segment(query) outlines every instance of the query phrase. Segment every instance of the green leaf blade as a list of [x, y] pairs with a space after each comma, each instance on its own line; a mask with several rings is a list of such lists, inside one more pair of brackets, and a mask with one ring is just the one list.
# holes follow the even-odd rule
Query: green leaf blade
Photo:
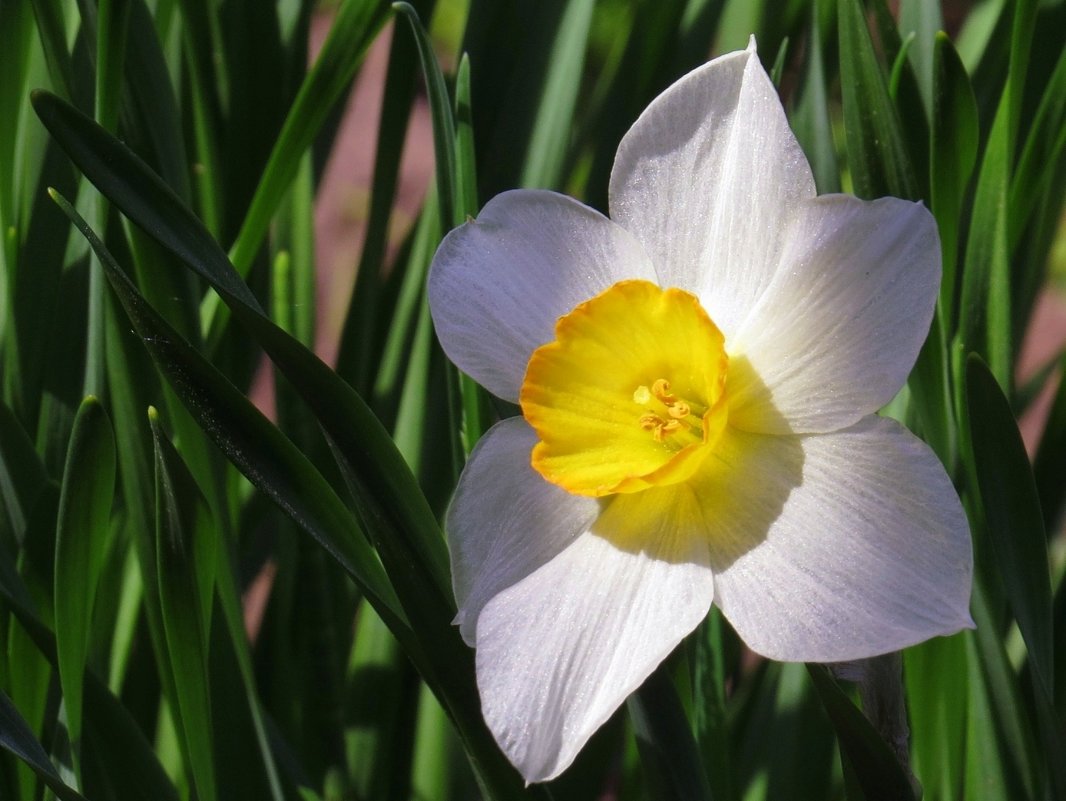
[[91, 615], [110, 530], [109, 523], [116, 476], [116, 451], [111, 423], [100, 402], [95, 397], [88, 397], [82, 403], [74, 423], [61, 491], [55, 550], [55, 625], [60, 679], [64, 694], [69, 732], [77, 755], [82, 733], [82, 688], [90, 638]]
[[919, 184], [910, 159], [898, 114], [889, 94], [884, 72], [878, 62], [859, 0], [839, 0], [838, 9], [844, 124], [849, 165], [856, 194], [867, 199], [888, 195], [910, 199], [919, 198]]
[[63, 782], [44, 749], [34, 736], [31, 728], [5, 693], [0, 690], [0, 747], [17, 757], [30, 766], [40, 779], [63, 801], [87, 801], [83, 796]]
[[979, 134], [976, 100], [966, 71], [949, 38], [941, 33], [936, 36], [933, 50], [932, 113], [930, 167], [931, 210], [937, 221], [941, 241], [943, 270], [939, 306], [947, 331], [954, 331], [958, 286], [958, 247], [960, 231], [960, 219], [968, 185], [976, 163]]
[[217, 798], [212, 742], [213, 732], [208, 672], [208, 635], [213, 594], [216, 545], [210, 511], [181, 458], [161, 429], [157, 414], [151, 409], [149, 413], [155, 447], [156, 532], [156, 555], [158, 563], [158, 589], [177, 703], [180, 709], [185, 748], [198, 797], [210, 801]]
[[847, 761], [867, 801], [915, 801], [914, 792], [903, 769], [887, 745], [863, 714], [848, 698], [832, 678], [826, 668], [820, 665], [807, 665], [808, 670], [818, 695], [836, 731], [840, 744], [842, 759]]
[[1011, 607], [1029, 652], [1031, 667], [1047, 693], [1052, 698], [1053, 665], [1050, 575], [1045, 534], [1039, 499], [1025, 448], [1008, 402], [988, 367], [977, 356], [970, 356], [966, 366], [966, 392], [969, 427], [976, 476], [988, 533]]

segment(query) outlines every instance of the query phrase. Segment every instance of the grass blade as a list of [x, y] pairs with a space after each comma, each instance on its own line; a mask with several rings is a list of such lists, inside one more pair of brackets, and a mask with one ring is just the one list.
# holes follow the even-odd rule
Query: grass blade
[[0, 747], [24, 761], [62, 801], [87, 801], [84, 797], [62, 781], [43, 748], [33, 735], [31, 728], [21, 716], [7, 695], [0, 691]]
[[55, 589], [54, 593], [55, 625], [59, 670], [76, 773], [81, 771], [79, 753], [82, 735], [82, 686], [90, 639], [91, 614], [110, 532], [110, 516], [115, 483], [116, 461], [114, 437], [108, 416], [97, 398], [89, 397], [84, 400], [74, 422], [61, 491], [55, 546]]
[[170, 328], [149, 306], [93, 232], [61, 196], [53, 196], [101, 257], [108, 280], [159, 368], [203, 429], [208, 432], [227, 456], [261, 489], [306, 531], [311, 534], [338, 560], [376, 603], [379, 612], [389, 616], [400, 625], [399, 605], [377, 559], [361, 538], [351, 535], [360, 529], [344, 505], [310, 462], [234, 387]]
[[974, 465], [986, 527], [1011, 607], [1029, 652], [1031, 668], [1050, 699], [1053, 688], [1051, 592], [1046, 538], [1039, 499], [1025, 448], [1008, 402], [988, 367], [976, 355], [967, 359], [966, 392], [969, 428]]
[[808, 665], [808, 670], [818, 695], [837, 733], [842, 757], [848, 764], [867, 801], [913, 801], [915, 796], [908, 777], [888, 746], [857, 707], [851, 702], [832, 678], [826, 668], [820, 665]]
[[0, 545], [6, 545], [13, 550], [22, 541], [26, 524], [26, 520], [41, 489], [48, 480], [47, 473], [31, 441], [10, 409], [0, 401], [0, 509], [4, 514], [0, 529]]
[[936, 35], [933, 53], [932, 105], [930, 159], [930, 204], [940, 232], [943, 271], [938, 309], [947, 332], [954, 332], [958, 298], [958, 247], [961, 215], [966, 194], [976, 161], [979, 135], [976, 101], [965, 69], [949, 38], [943, 32]]
[[840, 66], [845, 136], [849, 163], [855, 192], [858, 196], [869, 199], [889, 195], [911, 199], [917, 199], [919, 183], [915, 176], [896, 109], [889, 95], [884, 72], [877, 59], [859, 0], [838, 0], [838, 15], [840, 50]]
[[314, 66], [302, 85], [287, 115], [232, 249], [231, 258], [239, 274], [246, 275], [267, 230], [271, 219], [298, 170], [301, 156], [308, 148], [333, 107], [349, 84], [375, 34], [385, 20], [385, 4], [379, 0], [343, 0], [327, 39]]
[[627, 704], [651, 796], [660, 801], [710, 801], [710, 791], [697, 746], [670, 673], [669, 665], [665, 663], [659, 666], [630, 698]]
[[214, 582], [216, 545], [214, 527], [207, 504], [177, 452], [161, 430], [157, 413], [151, 408], [149, 415], [155, 447], [156, 541], [158, 588], [169, 656], [183, 731], [184, 752], [191, 769], [197, 796], [205, 801], [217, 799], [212, 740], [211, 707], [208, 672], [208, 637]]
[[456, 157], [455, 127], [451, 109], [451, 104], [440, 68], [427, 32], [422, 25], [414, 8], [408, 2], [396, 2], [392, 7], [395, 12], [406, 17], [416, 43], [429, 98], [433, 125], [434, 147], [438, 194], [442, 230], [448, 230], [462, 223], [463, 219], [459, 210]]

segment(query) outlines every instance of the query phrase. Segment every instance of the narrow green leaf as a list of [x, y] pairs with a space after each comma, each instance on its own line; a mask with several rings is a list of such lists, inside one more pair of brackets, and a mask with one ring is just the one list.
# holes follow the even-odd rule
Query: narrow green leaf
[[[477, 213], [479, 206], [477, 187], [476, 162], [471, 100], [470, 61], [468, 55], [464, 53], [460, 59], [455, 88], [456, 162], [458, 194], [457, 211], [464, 219]], [[472, 379], [449, 366], [448, 373], [458, 375], [461, 416], [461, 439], [464, 452], [468, 456], [481, 435], [492, 425], [494, 417], [489, 394]]]
[[441, 226], [444, 231], [462, 224], [463, 216], [459, 209], [456, 159], [455, 126], [451, 108], [451, 104], [440, 68], [427, 32], [422, 25], [414, 8], [408, 2], [396, 2], [392, 7], [395, 12], [406, 17], [416, 41], [423, 73], [427, 88], [433, 125], [434, 148]]
[[420, 294], [416, 308], [417, 316], [404, 374], [403, 389], [398, 403], [394, 438], [398, 447], [413, 471], [418, 474], [425, 465], [422, 449], [426, 433], [427, 422], [432, 426], [431, 411], [426, 408], [431, 390], [430, 360], [433, 348], [433, 330], [428, 304], [424, 296]]
[[[1009, 231], [1011, 252], [1017, 254], [1019, 245], [1027, 238], [1032, 239], [1031, 223], [1034, 216], [1039, 218], [1043, 203], [1048, 203], [1052, 226], [1057, 226], [1062, 203], [1061, 175], [1066, 161], [1066, 49], [1063, 49], [1048, 82], [1022, 147], [1016, 170], [1012, 178], [1008, 208], [1010, 218]], [[1016, 336], [1021, 337], [1037, 295], [1046, 277], [1042, 255], [1038, 250], [1035, 258], [1021, 261], [1026, 269], [1016, 269], [1012, 275], [1015, 302]]]
[[944, 323], [938, 308], [934, 316], [928, 337], [923, 345], [906, 386], [910, 390], [912, 406], [916, 411], [922, 435], [951, 473], [957, 460], [957, 449], [954, 400], [950, 378], [950, 357], [943, 331]]
[[[383, 799], [408, 795], [400, 790], [409, 780], [407, 773], [411, 757], [414, 689], [409, 680], [414, 675], [396, 641], [386, 626], [367, 604], [363, 603], [359, 610], [346, 678], [350, 722], [345, 733], [348, 769], [353, 792], [358, 798]], [[364, 692], [368, 682], [373, 682], [374, 693]]]
[[[34, 36], [33, 14], [29, 3], [5, 2], [0, 5], [0, 52], [4, 53], [4, 68], [0, 73], [0, 119], [5, 121], [0, 127], [0, 232], [7, 234], [8, 229], [15, 229], [18, 219], [16, 204], [18, 193], [16, 164], [23, 158], [18, 147], [18, 129], [23, 109], [26, 79], [30, 63], [31, 46]], [[8, 274], [15, 269], [5, 246], [3, 253], [4, 259], [0, 263]]]
[[282, 327], [308, 348], [312, 348], [315, 343], [318, 313], [316, 294], [314, 212], [315, 192], [311, 153], [306, 153], [301, 168], [279, 213], [274, 240], [276, 268], [284, 260], [281, 276], [275, 275], [274, 284], [278, 297], [273, 300], [274, 317]]
[[221, 122], [223, 99], [228, 93], [228, 77], [225, 73], [225, 62], [213, 56], [220, 51], [214, 46], [217, 36], [213, 30], [213, 18], [205, 1], [182, 2], [181, 26], [183, 57], [189, 76], [190, 111], [193, 146], [193, 158], [196, 165], [194, 192], [198, 202], [198, 208], [209, 230], [220, 233], [223, 223], [225, 194], [223, 190], [222, 159], [220, 154]]
[[965, 19], [956, 40], [960, 57], [967, 70], [973, 73], [977, 70], [1003, 47], [1002, 42], [997, 41], [997, 34], [1002, 33], [1001, 22], [1008, 13], [1012, 4], [1006, 0], [985, 0], [985, 2], [974, 5]]
[[1032, 670], [1050, 699], [1053, 687], [1051, 593], [1046, 540], [1039, 500], [1025, 448], [1008, 402], [987, 366], [977, 356], [970, 356], [966, 369], [966, 393], [969, 431], [985, 523], [1011, 608], [1029, 652]]
[[[1066, 380], [1060, 380], [1058, 387], [1033, 464], [1034, 476], [1046, 529], [1050, 532], [1055, 522], [1060, 519], [1066, 495]], [[1059, 360], [1061, 366], [1066, 366], [1066, 356]]]
[[733, 784], [732, 743], [726, 705], [726, 682], [725, 627], [720, 610], [715, 606], [689, 639], [689, 661], [692, 673], [691, 682], [693, 690], [692, 723], [711, 791], [711, 796], [719, 801], [729, 801], [735, 797]]
[[71, 56], [67, 46], [63, 10], [60, 0], [32, 0], [33, 9], [37, 27], [53, 87], [59, 95], [68, 100], [72, 97], [73, 83], [73, 68]]
[[[971, 687], [981, 691], [981, 697], [972, 699], [971, 718], [977, 730], [984, 729], [987, 743], [970, 743], [968, 747], [989, 760], [988, 774], [984, 765], [967, 766], [975, 775], [1001, 779], [1007, 789], [1001, 793], [984, 795], [990, 800], [1004, 798], [1037, 798], [1043, 795], [1045, 766], [1040, 758], [1030, 709], [1024, 701], [1017, 675], [1010, 663], [1003, 644], [1003, 630], [990, 606], [982, 578], [978, 575], [975, 580], [970, 609], [977, 627], [973, 639], [976, 649], [970, 660], [976, 669], [970, 676]], [[993, 759], [989, 751], [994, 749], [998, 752]], [[995, 725], [990, 727], [985, 725], [989, 718]], [[987, 719], [979, 721], [975, 718], [982, 714]], [[988, 736], [989, 729], [995, 732], [995, 736]]]
[[[1011, 797], [1008, 766], [1002, 745], [1011, 734], [1009, 730], [996, 725], [996, 712], [991, 701], [987, 680], [980, 664], [981, 658], [973, 635], [968, 632], [963, 634], [966, 647], [968, 670], [966, 675], [967, 703], [966, 726], [964, 730], [965, 744], [964, 777], [962, 785], [953, 785], [950, 795], [976, 801], [996, 801]], [[1026, 792], [1017, 797], [1034, 797]]]
[[891, 65], [889, 92], [901, 123], [900, 132], [917, 186], [917, 194], [914, 199], [928, 199], [929, 125], [926, 110], [914, 71], [908, 56], [909, 48], [914, 37], [902, 38], [895, 17], [886, 0], [869, 0], [877, 38], [886, 62]]
[[[121, 105], [129, 4], [127, 0], [102, 0], [97, 3], [95, 25], [88, 25], [91, 32], [95, 26], [95, 61], [94, 116], [101, 128], [116, 132]], [[88, 319], [85, 349], [86, 357], [82, 394], [106, 395], [106, 378], [104, 329], [105, 325], [104, 297], [106, 286], [101, 269], [95, 258], [90, 256]], [[90, 218], [99, 230], [106, 232], [111, 207], [105, 198], [96, 197]]]
[[[30, 439], [6, 404], [0, 401], [0, 506], [5, 514], [0, 532], [6, 532], [10, 545], [21, 543], [28, 515], [42, 487], [48, 479], [45, 469]], [[5, 537], [0, 537], [1, 544]]]
[[[35, 101], [48, 126], [54, 126], [63, 141], [72, 142], [68, 152], [85, 174], [130, 218], [207, 281], [222, 295], [250, 328], [357, 469], [360, 477], [400, 522], [401, 529], [409, 533], [443, 598], [450, 597], [447, 557], [436, 520], [392, 440], [360, 397], [320, 360], [282, 330], [278, 329], [266, 316], [215, 241], [196, 218], [141, 160], [91, 121], [55, 97], [39, 92]], [[124, 276], [116, 264], [108, 275]], [[227, 384], [227, 394], [234, 389]]]
[[435, 696], [422, 683], [417, 700], [418, 717], [415, 726], [411, 772], [411, 789], [414, 797], [431, 798], [439, 792], [438, 788], [457, 785], [455, 781], [457, 764], [454, 758], [455, 737], [444, 710]]
[[789, 42], [787, 36], [782, 41], [769, 74], [774, 85], [779, 88], [781, 79], [788, 54], [788, 48]]
[[[54, 679], [51, 667], [35, 648], [31, 638], [17, 623], [5, 628], [5, 691], [10, 692], [12, 698], [18, 701], [17, 707], [29, 731], [42, 739], [48, 737], [47, 727], [51, 717], [48, 700], [50, 687]], [[44, 789], [42, 783], [34, 770], [29, 765], [18, 765], [16, 778], [18, 789], [16, 795], [20, 798], [37, 797]]]
[[313, 68], [308, 74], [287, 114], [285, 122], [274, 146], [231, 252], [231, 258], [240, 275], [246, 275], [267, 230], [271, 219], [298, 169], [301, 156], [309, 146], [335, 104], [347, 88], [375, 34], [386, 19], [385, 4], [379, 0], [343, 0]]
[[375, 557], [361, 538], [352, 534], [360, 529], [335, 493], [305, 457], [251, 403], [201, 356], [175, 335], [172, 329], [150, 308], [104, 246], [64, 198], [53, 196], [101, 257], [109, 281], [156, 363], [200, 425], [243, 473], [336, 558], [379, 606], [379, 611], [397, 618], [399, 605]]
[[468, 54], [463, 53], [460, 59], [455, 81], [455, 101], [454, 116], [456, 129], [455, 144], [456, 151], [457, 201], [457, 213], [464, 220], [469, 216], [475, 216], [480, 207], [477, 190], [476, 157], [471, 102], [471, 89], [470, 60]]
[[[390, 304], [383, 290], [386, 252], [404, 142], [413, 104], [415, 85], [412, 77], [418, 69], [418, 50], [414, 36], [396, 35], [391, 38], [383, 102], [378, 127], [378, 138], [365, 238], [356, 276], [356, 282], [342, 331], [337, 361], [337, 372], [359, 393], [367, 395], [378, 371], [382, 331], [388, 327]], [[427, 17], [434, 3], [426, 2], [417, 5]]]
[[968, 678], [971, 668], [968, 661], [967, 633], [949, 637], [938, 637], [904, 651], [904, 675], [912, 735], [911, 746], [914, 772], [924, 788], [926, 798], [946, 798], [959, 797], [959, 790], [963, 785], [967, 728], [971, 725], [967, 715], [970, 692]]
[[109, 544], [110, 516], [115, 481], [116, 461], [114, 437], [108, 416], [97, 399], [91, 396], [83, 400], [74, 424], [62, 483], [55, 546], [55, 626], [60, 680], [63, 691], [69, 735], [74, 748], [75, 768], [79, 766], [78, 754], [82, 736], [82, 688], [90, 637], [92, 612], [106, 548]]
[[203, 224], [187, 209], [177, 195], [134, 153], [117, 139], [73, 107], [47, 92], [37, 91], [32, 96], [34, 108], [44, 125], [72, 160], [105, 197], [157, 241], [184, 261], [211, 260], [207, 267], [217, 274], [227, 290], [252, 307], [259, 308], [258, 303], [246, 285], [234, 273], [226, 257]]
[[[500, 3], [495, 0], [472, 0], [462, 47], [471, 58], [474, 129], [477, 138], [480, 187], [483, 199], [515, 186], [558, 188], [567, 178], [561, 171], [575, 113], [583, 62], [591, 12], [595, 4], [589, 0], [553, 0], [535, 3]], [[637, 4], [652, 15], [668, 4]], [[634, 49], [652, 32], [642, 29], [641, 36], [630, 37]], [[643, 92], [631, 83], [626, 88], [636, 96]], [[601, 147], [614, 148], [605, 142], [613, 133], [597, 141]], [[617, 125], [619, 138], [630, 120]], [[606, 112], [607, 124], [613, 124], [614, 112]]]
[[[431, 685], [441, 693], [461, 733], [484, 791], [499, 799], [520, 792], [518, 775], [500, 754], [481, 717], [473, 681], [472, 656], [450, 624], [452, 605], [445, 548], [435, 518], [392, 441], [358, 395], [323, 363], [263, 315], [260, 309], [226, 287], [233, 282], [244, 286], [228, 262], [223, 276], [215, 252], [199, 258], [196, 248], [217, 248], [205, 231], [193, 249], [174, 232], [197, 224], [195, 218], [154, 181], [134, 173], [148, 171], [141, 162], [122, 156], [122, 169], [131, 172], [121, 182], [106, 175], [110, 167], [89, 148], [82, 169], [97, 171], [128, 200], [124, 209], [139, 226], [146, 220], [166, 224], [157, 207], [143, 214], [159, 195], [176, 222], [157, 237], [164, 245], [178, 241], [175, 252], [187, 254], [182, 260], [213, 284], [290, 380], [336, 444], [342, 467], [354, 466], [352, 486], [362, 518], [389, 568], [389, 576], [403, 592], [403, 612], [417, 617], [419, 635], [428, 638], [425, 650], [407, 624], [395, 595], [373, 553], [359, 537], [360, 526], [302, 454], [196, 352], [180, 340], [137, 291], [93, 233], [61, 197], [55, 198], [102, 257], [107, 276], [154, 360], [198, 422], [234, 464], [322, 544], [355, 577]], [[61, 101], [52, 98], [44, 103], [52, 107]], [[135, 185], [145, 191], [143, 196], [131, 189]]]
[[976, 103], [967, 73], [949, 38], [943, 32], [936, 35], [933, 58], [930, 170], [931, 211], [936, 219], [940, 234], [943, 270], [939, 301], [939, 310], [947, 332], [954, 332], [958, 300], [958, 253], [961, 212], [976, 161], [979, 135]]
[[48, 786], [62, 801], [87, 801], [82, 795], [64, 783], [43, 748], [34, 736], [31, 729], [6, 694], [0, 691], [0, 747], [24, 761]]
[[810, 162], [819, 194], [840, 192], [840, 179], [829, 108], [827, 85], [825, 46], [822, 39], [822, 28], [818, 23], [817, 15], [820, 8], [833, 6], [830, 0], [815, 0], [811, 5], [812, 23], [809, 27], [809, 38], [806, 56], [807, 62], [798, 102], [790, 118], [794, 131]]
[[859, 0], [838, 0], [841, 87], [848, 160], [855, 192], [859, 197], [872, 198], [889, 195], [911, 199], [918, 198], [919, 186], [907, 150], [899, 117], [889, 95], [884, 72], [877, 59]]
[[1002, 387], [1009, 393], [1013, 376], [1014, 332], [1011, 268], [1011, 218], [1008, 204], [1029, 53], [1036, 16], [1036, 0], [1020, 0], [1013, 4], [1010, 59], [1007, 77], [987, 142], [976, 189], [966, 250], [960, 321], [960, 340], [965, 351], [975, 351], [987, 358], [989, 366]]
[[808, 670], [818, 695], [837, 733], [842, 759], [848, 763], [867, 801], [914, 801], [914, 792], [903, 769], [889, 748], [862, 713], [848, 698], [832, 678], [826, 668], [820, 665], [807, 665]]
[[125, 62], [130, 0], [100, 0], [97, 9], [97, 51], [96, 66], [95, 117], [102, 127], [113, 131], [118, 123]]
[[665, 662], [651, 674], [629, 699], [627, 705], [651, 797], [663, 801], [710, 801], [710, 790], [697, 745], [670, 673], [669, 665]]
[[208, 638], [217, 546], [211, 514], [191, 475], [160, 426], [157, 413], [150, 408], [149, 415], [155, 446], [156, 544], [161, 609], [183, 730], [184, 749], [191, 769], [197, 796], [208, 801], [217, 798], [212, 747], [213, 732], [208, 673]]
[[717, 46], [725, 52], [743, 49], [753, 32], [759, 32], [760, 23], [766, 16], [767, 0], [724, 0], [717, 33]]
[[126, 79], [129, 92], [129, 111], [124, 120], [129, 137], [136, 140], [142, 152], [176, 194], [188, 202], [191, 196], [189, 161], [183, 136], [183, 123], [174, 87], [171, 82], [163, 49], [152, 14], [144, 0], [127, 0], [130, 4]]
[[965, 254], [958, 319], [958, 339], [963, 350], [976, 352], [984, 356], [1001, 386], [1009, 390], [1012, 385], [1012, 361], [1014, 347], [1010, 314], [1012, 303], [1010, 283], [1008, 279], [1010, 257], [1007, 202], [1010, 179], [1010, 127], [1009, 108], [1006, 98], [999, 106], [985, 150], [975, 193]]
[[909, 55], [927, 112], [931, 113], [933, 105], [934, 84], [935, 39], [944, 26], [939, 2], [928, 2], [928, 0], [904, 0], [900, 3], [899, 28], [901, 35], [905, 37], [913, 33], [915, 37], [913, 46], [910, 48]]
[[[89, 670], [85, 675], [83, 761], [91, 797], [98, 797], [92, 792], [94, 772], [106, 776], [108, 789], [118, 801], [143, 801], [146, 797], [158, 801], [178, 801], [178, 796], [141, 731], [125, 707]], [[57, 669], [56, 644], [51, 632], [42, 624], [33, 610], [29, 592], [18, 575], [0, 557], [0, 596], [48, 663]], [[0, 738], [9, 729], [0, 726]]]
[[540, 94], [536, 100], [534, 121], [522, 162], [522, 171], [518, 185], [525, 187], [550, 187], [558, 185], [563, 180], [562, 169], [569, 140], [570, 123], [576, 110], [580, 83], [575, 77], [582, 74], [590, 26], [595, 4], [592, 0], [570, 0], [565, 6], [549, 51]]
[[835, 754], [833, 732], [802, 663], [768, 663], [756, 674], [740, 682], [741, 673], [735, 657], [730, 660], [733, 664], [734, 693], [729, 701], [729, 721], [733, 742], [730, 769], [745, 801], [772, 801], [785, 795], [794, 801], [820, 801], [833, 794]]

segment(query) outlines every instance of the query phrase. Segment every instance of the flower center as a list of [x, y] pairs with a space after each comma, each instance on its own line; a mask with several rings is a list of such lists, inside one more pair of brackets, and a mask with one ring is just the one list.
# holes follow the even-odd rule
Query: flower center
[[540, 437], [531, 457], [532, 466], [548, 480], [577, 495], [600, 496], [680, 482], [690, 477], [718, 440], [726, 422], [727, 410], [723, 396], [728, 363], [722, 335], [694, 295], [679, 289], [662, 289], [648, 281], [621, 281], [558, 319], [555, 340], [535, 350], [529, 362], [519, 399], [524, 416]]
[[633, 394], [633, 401], [646, 408], [646, 413], [640, 416], [639, 422], [642, 429], [652, 432], [653, 439], [657, 442], [662, 442], [666, 436], [673, 434], [680, 436], [694, 431], [699, 432], [702, 426], [702, 416], [707, 410], [697, 405], [694, 413], [692, 403], [678, 398], [671, 390], [670, 382], [663, 377], [654, 381], [650, 390], [647, 386], [641, 384]]

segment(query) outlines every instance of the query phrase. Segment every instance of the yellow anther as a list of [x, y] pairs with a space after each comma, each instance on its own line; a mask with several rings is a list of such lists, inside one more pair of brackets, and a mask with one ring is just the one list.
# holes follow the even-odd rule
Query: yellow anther
[[639, 423], [642, 429], [653, 432], [653, 439], [657, 442], [662, 442], [665, 435], [678, 430], [683, 426], [682, 422], [678, 419], [673, 419], [667, 420], [653, 413], [648, 413], [641, 416]]
[[665, 425], [666, 421], [658, 415], [651, 413], [643, 414], [639, 421], [641, 428], [645, 430], [655, 430]]
[[669, 406], [677, 401], [677, 397], [670, 392], [670, 383], [665, 379], [660, 378], [654, 382], [651, 390], [653, 395], [664, 404]]
[[691, 412], [690, 405], [683, 401], [676, 401], [674, 404], [668, 405], [667, 410], [669, 415], [676, 420], [681, 420], [689, 416]]

